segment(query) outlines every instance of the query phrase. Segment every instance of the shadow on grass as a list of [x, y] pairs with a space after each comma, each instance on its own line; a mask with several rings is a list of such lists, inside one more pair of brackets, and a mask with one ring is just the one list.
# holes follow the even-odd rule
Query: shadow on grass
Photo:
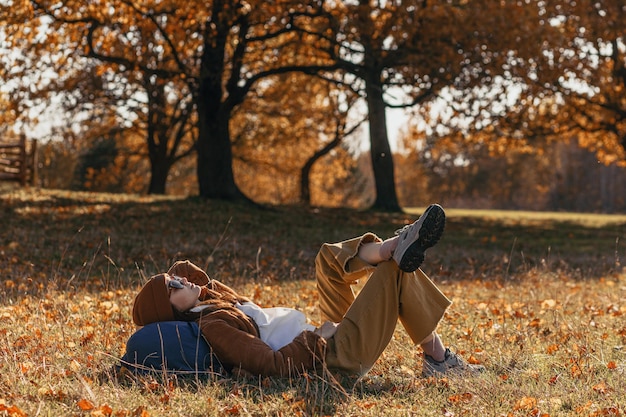
[[[0, 271], [12, 280], [21, 283], [24, 292], [54, 284], [61, 288], [85, 288], [101, 291], [140, 283], [146, 277], [165, 270], [177, 259], [188, 259], [206, 269], [210, 275], [234, 284], [253, 280], [270, 281], [314, 279], [314, 258], [322, 242], [338, 241], [371, 231], [384, 238], [392, 235], [396, 229], [413, 221], [417, 216], [406, 214], [376, 213], [342, 209], [313, 209], [301, 207], [282, 207], [264, 208], [248, 204], [190, 198], [149, 197], [42, 190], [20, 190], [0, 195], [0, 226], [4, 231], [0, 238]], [[576, 278], [597, 278], [620, 270], [624, 249], [623, 238], [626, 228], [623, 223], [591, 226], [557, 218], [516, 218], [513, 212], [507, 216], [448, 216], [446, 231], [440, 243], [429, 251], [423, 269], [435, 279], [502, 279], [537, 268], [566, 271]], [[8, 285], [2, 291], [19, 291], [19, 285]]]
[[368, 375], [361, 377], [330, 373], [326, 371], [321, 374], [307, 373], [286, 377], [234, 377], [228, 374], [224, 375], [198, 376], [189, 375], [183, 376], [158, 372], [138, 374], [117, 372], [113, 370], [107, 370], [94, 377], [101, 385], [109, 385], [115, 388], [129, 389], [134, 387], [151, 393], [171, 392], [175, 387], [184, 393], [206, 395], [209, 390], [209, 396], [219, 401], [229, 398], [243, 398], [246, 403], [259, 405], [270, 404], [290, 407], [294, 414], [315, 415], [335, 415], [347, 404], [355, 400], [366, 403], [374, 398], [389, 397], [400, 394], [410, 396], [419, 390], [423, 390], [425, 386], [439, 383], [436, 378], [425, 379], [419, 378], [399, 378], [394, 376]]

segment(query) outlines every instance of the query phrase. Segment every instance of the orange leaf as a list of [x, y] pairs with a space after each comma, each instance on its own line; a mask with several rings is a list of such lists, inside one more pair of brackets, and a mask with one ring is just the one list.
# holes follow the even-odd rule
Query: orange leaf
[[600, 394], [607, 394], [605, 393], [609, 390], [608, 388], [604, 382], [600, 382], [592, 387], [594, 391], [595, 391]]
[[593, 403], [592, 401], [589, 401], [583, 405], [577, 406], [575, 409], [576, 412], [580, 414], [581, 413], [590, 408]]
[[84, 411], [88, 411], [94, 409], [94, 405], [89, 400], [85, 399], [80, 399], [77, 404], [80, 409]]
[[553, 354], [557, 351], [559, 350], [559, 345], [555, 344], [551, 344], [553, 345], [548, 346], [546, 350], [547, 354]]
[[361, 409], [369, 409], [376, 406], [376, 402], [370, 401], [357, 401], [356, 405], [357, 404]]
[[6, 412], [8, 416], [15, 417], [27, 417], [27, 414], [21, 410], [21, 409], [16, 406], [11, 406], [7, 407], [4, 400], [0, 398], [0, 412]]
[[537, 399], [533, 397], [522, 397], [521, 399], [516, 402], [514, 409], [517, 410], [530, 410], [537, 406]]
[[473, 364], [480, 364], [481, 362], [475, 356], [471, 355], [467, 358], [468, 363]]
[[111, 415], [113, 411], [111, 407], [105, 404], [99, 407], [91, 413], [91, 417], [106, 417], [111, 416]]
[[462, 402], [466, 403], [470, 401], [473, 397], [471, 393], [463, 393], [461, 394], [457, 394], [449, 396], [448, 400], [452, 403], [457, 403]]
[[579, 377], [582, 375], [582, 371], [578, 365], [577, 364], [573, 364], [570, 370], [572, 377]]
[[589, 414], [590, 417], [611, 416], [620, 416], [619, 408], [615, 407], [608, 407], [593, 412]]
[[239, 406], [235, 404], [234, 406], [224, 408], [223, 411], [227, 414], [233, 415], [237, 415], [240, 413]]

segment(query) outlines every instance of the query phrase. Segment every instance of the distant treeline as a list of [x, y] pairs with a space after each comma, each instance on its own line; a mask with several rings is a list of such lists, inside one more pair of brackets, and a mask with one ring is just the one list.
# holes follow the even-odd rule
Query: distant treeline
[[[544, 150], [541, 154], [512, 151], [503, 156], [494, 156], [480, 149], [464, 158], [441, 157], [437, 160], [425, 158], [424, 153], [412, 152], [395, 155], [397, 188], [402, 207], [422, 206], [436, 200], [448, 207], [551, 211], [569, 211], [615, 213], [626, 212], [626, 169], [616, 164], [606, 165], [599, 163], [594, 154], [573, 144], [559, 142]], [[40, 147], [37, 187], [123, 193], [145, 193], [147, 189], [149, 166], [146, 160], [132, 154], [127, 146], [123, 151], [112, 141], [104, 141], [80, 152], [71, 151], [64, 143], [48, 143]], [[368, 206], [375, 195], [368, 153], [354, 157], [344, 154], [335, 156], [312, 173], [312, 205], [363, 208]], [[237, 183], [246, 195], [256, 202], [282, 205], [299, 203], [299, 167], [288, 167], [277, 159], [272, 163], [238, 159], [235, 154], [235, 175]], [[168, 195], [198, 195], [195, 173], [195, 158], [189, 157], [177, 163], [168, 178]]]

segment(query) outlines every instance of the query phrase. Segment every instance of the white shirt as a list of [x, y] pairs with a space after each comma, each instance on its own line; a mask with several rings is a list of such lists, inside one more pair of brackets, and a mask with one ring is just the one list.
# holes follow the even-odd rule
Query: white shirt
[[254, 320], [259, 329], [261, 339], [275, 351], [292, 342], [295, 337], [305, 330], [314, 331], [315, 327], [307, 322], [306, 316], [301, 312], [294, 309], [281, 307], [263, 308], [251, 302], [246, 302], [242, 304], [238, 303], [235, 306]]

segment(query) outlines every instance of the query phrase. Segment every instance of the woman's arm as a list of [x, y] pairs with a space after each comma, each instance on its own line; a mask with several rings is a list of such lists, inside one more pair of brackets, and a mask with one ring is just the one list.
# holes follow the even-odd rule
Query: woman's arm
[[288, 376], [301, 371], [320, 367], [323, 361], [326, 344], [326, 340], [314, 332], [304, 331], [290, 343], [277, 351], [273, 350], [259, 338], [247, 331], [237, 318], [225, 311], [217, 311], [203, 317], [199, 322], [203, 335], [216, 355], [224, 366], [246, 371], [254, 375], [273, 376]]

